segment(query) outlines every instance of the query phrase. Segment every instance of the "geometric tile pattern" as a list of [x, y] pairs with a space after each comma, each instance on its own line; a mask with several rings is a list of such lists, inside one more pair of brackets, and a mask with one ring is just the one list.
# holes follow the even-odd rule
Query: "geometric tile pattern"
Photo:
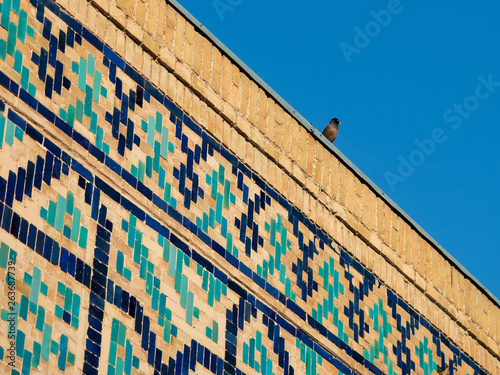
[[[0, 230], [3, 241], [0, 248], [0, 275], [9, 286], [15, 279], [16, 293], [12, 303], [2, 309], [0, 360], [9, 364], [9, 319], [14, 316], [15, 349], [13, 374], [72, 369], [87, 374], [130, 374], [140, 372], [160, 374], [214, 373], [247, 374], [351, 374], [353, 363], [375, 374], [430, 374], [448, 365], [450, 374], [484, 374], [483, 370], [408, 304], [395, 294], [251, 170], [93, 34], [49, 0], [26, 2], [3, 0], [0, 18], [0, 84], [23, 110], [0, 101]], [[15, 275], [8, 269], [12, 263], [17, 267]], [[32, 113], [32, 119], [26, 119], [23, 113]]]

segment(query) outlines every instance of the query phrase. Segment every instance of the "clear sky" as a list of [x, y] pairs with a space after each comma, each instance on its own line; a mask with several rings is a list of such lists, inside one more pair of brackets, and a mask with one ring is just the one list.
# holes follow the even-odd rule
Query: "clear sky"
[[332, 117], [338, 117], [342, 123], [336, 146], [489, 290], [500, 299], [500, 159], [498, 155], [500, 147], [500, 2], [492, 0], [477, 2], [461, 0], [342, 1], [180, 0], [181, 4], [302, 115], [321, 131]]

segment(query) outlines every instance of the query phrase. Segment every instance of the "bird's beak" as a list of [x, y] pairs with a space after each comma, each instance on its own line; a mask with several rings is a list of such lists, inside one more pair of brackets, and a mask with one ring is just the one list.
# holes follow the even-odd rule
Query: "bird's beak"
[[338, 123], [341, 124], [341, 122]]

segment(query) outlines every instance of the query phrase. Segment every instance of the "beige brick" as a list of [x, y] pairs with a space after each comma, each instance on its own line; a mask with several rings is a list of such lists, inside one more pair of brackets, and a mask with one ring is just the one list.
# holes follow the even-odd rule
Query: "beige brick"
[[186, 20], [178, 13], [175, 18], [175, 32], [174, 49], [174, 53], [177, 59], [183, 61], [183, 51], [185, 42], [185, 38]]
[[158, 6], [158, 15], [156, 24], [154, 28], [154, 39], [159, 42], [160, 46], [164, 40], [164, 36], [167, 25], [167, 6], [166, 2], [162, 1], [159, 1]]
[[230, 60], [225, 56], [223, 56], [222, 61], [222, 96], [225, 101], [229, 101], [230, 99], [230, 91], [232, 83], [231, 84], [232, 69], [232, 65]]
[[[146, 23], [147, 9], [145, 4], [141, 1], [137, 1], [136, 4], [135, 20], [139, 26], [144, 27]], [[154, 0], [150, 0], [153, 1], [154, 3]]]
[[144, 36], [143, 47], [150, 53], [155, 57], [159, 56], [160, 54], [160, 48], [158, 44], [149, 34], [145, 34]]

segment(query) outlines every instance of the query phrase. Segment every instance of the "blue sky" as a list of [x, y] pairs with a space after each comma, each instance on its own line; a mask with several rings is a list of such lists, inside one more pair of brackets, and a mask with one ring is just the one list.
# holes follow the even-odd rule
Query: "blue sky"
[[321, 131], [332, 117], [339, 117], [342, 123], [336, 146], [488, 289], [499, 299], [500, 231], [500, 160], [498, 156], [500, 132], [500, 25], [498, 18], [500, 3], [490, 0], [475, 2], [460, 0], [427, 1], [421, 0], [301, 2], [251, 0], [180, 0], [181, 4], [301, 114]]

